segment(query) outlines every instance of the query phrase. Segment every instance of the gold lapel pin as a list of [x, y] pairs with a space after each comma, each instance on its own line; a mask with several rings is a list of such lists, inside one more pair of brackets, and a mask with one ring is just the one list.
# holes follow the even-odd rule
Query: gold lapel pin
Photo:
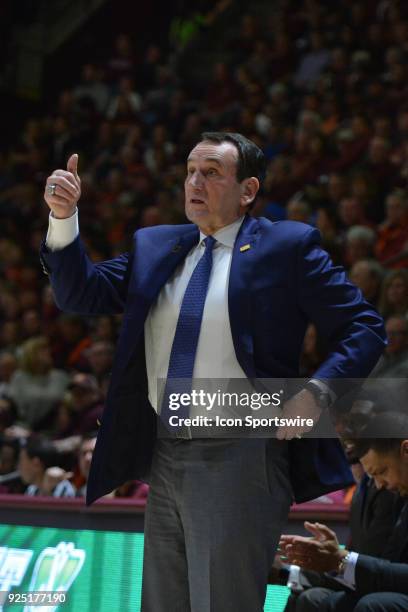
[[240, 247], [240, 252], [244, 252], [250, 249], [251, 248], [250, 244], [247, 244]]
[[101, 426], [101, 423], [99, 419], [96, 419], [97, 425], [100, 426]]

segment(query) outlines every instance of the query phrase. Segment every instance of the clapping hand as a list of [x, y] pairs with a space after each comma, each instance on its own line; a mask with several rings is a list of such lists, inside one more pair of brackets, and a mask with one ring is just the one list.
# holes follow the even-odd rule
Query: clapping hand
[[305, 569], [313, 570], [318, 572], [337, 571], [341, 560], [347, 555], [347, 551], [340, 547], [335, 532], [324, 525], [319, 523], [311, 523], [306, 521], [304, 524], [306, 530], [313, 534], [312, 538], [294, 535], [282, 535], [279, 544], [279, 550], [285, 562], [297, 565]]

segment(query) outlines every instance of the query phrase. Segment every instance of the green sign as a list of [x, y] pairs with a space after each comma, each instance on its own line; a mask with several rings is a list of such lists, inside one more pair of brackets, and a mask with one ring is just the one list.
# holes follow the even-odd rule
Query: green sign
[[[113, 609], [119, 609], [123, 612], [136, 612], [140, 611], [143, 551], [143, 533], [79, 530], [7, 525], [1, 525], [0, 530], [0, 592], [14, 594], [14, 603], [7, 602], [7, 597], [0, 611], [21, 612], [50, 612], [57, 610], [64, 612], [109, 612]], [[66, 593], [66, 602], [58, 605], [49, 604], [44, 606], [27, 603], [15, 603], [17, 595], [36, 591]], [[269, 587], [264, 612], [282, 612], [290, 590], [282, 587]], [[54, 598], [51, 602], [62, 601]]]

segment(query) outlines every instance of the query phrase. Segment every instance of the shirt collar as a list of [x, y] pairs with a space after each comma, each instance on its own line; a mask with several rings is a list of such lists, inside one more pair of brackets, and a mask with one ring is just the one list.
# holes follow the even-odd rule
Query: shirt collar
[[[238, 219], [232, 223], [222, 228], [213, 234], [214, 239], [219, 243], [223, 245], [228, 247], [233, 248], [237, 235], [242, 224], [245, 216], [243, 216]], [[200, 231], [200, 245], [207, 236]]]

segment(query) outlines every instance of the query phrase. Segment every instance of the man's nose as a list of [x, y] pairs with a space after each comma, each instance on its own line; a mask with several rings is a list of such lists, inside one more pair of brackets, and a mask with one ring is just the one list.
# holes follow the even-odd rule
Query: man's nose
[[374, 477], [374, 482], [377, 489], [383, 489], [385, 486], [385, 482], [380, 479]]
[[203, 182], [203, 177], [201, 173], [196, 171], [192, 174], [190, 178], [190, 182], [191, 186], [197, 189], [198, 189], [202, 188]]

